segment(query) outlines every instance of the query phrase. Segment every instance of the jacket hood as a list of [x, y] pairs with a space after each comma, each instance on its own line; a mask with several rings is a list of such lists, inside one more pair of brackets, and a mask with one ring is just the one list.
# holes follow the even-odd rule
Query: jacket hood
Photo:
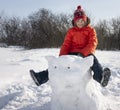
[[[90, 23], [91, 22], [89, 17], [88, 16], [86, 21], [85, 26], [88, 26]], [[74, 18], [72, 21], [72, 26], [75, 26], [74, 22]]]

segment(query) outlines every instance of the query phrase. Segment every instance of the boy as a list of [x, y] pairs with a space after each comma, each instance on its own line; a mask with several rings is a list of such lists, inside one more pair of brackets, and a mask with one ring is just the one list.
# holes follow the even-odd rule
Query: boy
[[[107, 68], [103, 69], [101, 65], [98, 61], [94, 54], [95, 50], [97, 46], [98, 42], [95, 29], [90, 25], [90, 19], [86, 16], [85, 12], [81, 9], [81, 6], [78, 6], [74, 13], [74, 18], [72, 22], [73, 23], [73, 27], [69, 29], [66, 35], [63, 43], [61, 47], [59, 55], [75, 55], [83, 57], [83, 58], [88, 56], [91, 55], [94, 57], [94, 63], [92, 67], [91, 68], [94, 73], [93, 78], [95, 80], [101, 84], [104, 87], [108, 85], [109, 79], [111, 75], [111, 72], [109, 68]], [[34, 70], [30, 70], [31, 77], [32, 77], [35, 82], [38, 86], [48, 81], [49, 80], [48, 75], [48, 70], [43, 71], [36, 73], [35, 74]]]

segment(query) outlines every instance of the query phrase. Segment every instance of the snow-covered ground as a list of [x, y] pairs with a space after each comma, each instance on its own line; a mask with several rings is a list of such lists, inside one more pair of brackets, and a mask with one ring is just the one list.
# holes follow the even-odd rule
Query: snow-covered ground
[[[32, 80], [29, 75], [29, 69], [33, 69], [37, 71], [40, 71], [49, 67], [46, 58], [45, 60], [45, 56], [50, 56], [50, 55], [54, 56], [58, 56], [59, 52], [59, 49], [39, 49], [25, 50], [22, 48], [14, 47], [10, 47], [8, 48], [0, 48], [0, 110], [50, 110], [51, 95], [52, 91], [49, 82], [46, 83], [39, 87], [36, 86]], [[104, 106], [106, 105], [106, 110], [119, 110], [120, 106], [120, 51], [101, 51], [97, 50], [96, 52], [96, 56], [104, 67], [108, 67], [112, 70], [112, 75], [109, 84], [106, 88], [101, 88], [101, 85], [95, 88], [101, 92], [103, 97], [99, 97]], [[83, 101], [84, 99], [80, 100]]]

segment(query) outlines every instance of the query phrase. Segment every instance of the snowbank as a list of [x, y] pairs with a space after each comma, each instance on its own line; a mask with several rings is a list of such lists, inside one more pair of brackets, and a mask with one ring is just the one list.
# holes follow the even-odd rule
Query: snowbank
[[[36, 71], [40, 71], [45, 69], [48, 68], [48, 64], [46, 58], [45, 60], [45, 56], [58, 56], [59, 52], [59, 49], [55, 49], [55, 48], [51, 49], [45, 48], [47, 49], [36, 49], [26, 50], [21, 48], [15, 47], [10, 47], [8, 48], [0, 48], [0, 100], [0, 110], [50, 110], [51, 100], [51, 92], [52, 94], [51, 87], [49, 81], [39, 87], [36, 86], [33, 81], [30, 77], [29, 73], [29, 69], [33, 69]], [[99, 103], [96, 106], [100, 108], [97, 110], [119, 110], [120, 108], [120, 59], [120, 51], [103, 51], [97, 50], [96, 52], [96, 56], [104, 67], [108, 67], [111, 69], [112, 73], [109, 84], [106, 88], [101, 88], [101, 87], [96, 81], [92, 80], [88, 81], [87, 86], [88, 93], [92, 93], [93, 90], [95, 92], [90, 96]], [[75, 70], [75, 66], [74, 63], [69, 66], [73, 65], [74, 68], [73, 73], [74, 71], [77, 77], [79, 70]], [[61, 63], [64, 67], [67, 62], [65, 58], [64, 59], [66, 62], [62, 63], [62, 61], [60, 64], [60, 68], [62, 67]], [[70, 75], [68, 75], [72, 73], [65, 73], [66, 77], [70, 79]], [[72, 68], [67, 70], [66, 66], [64, 71], [72, 71]], [[85, 102], [86, 100], [81, 98], [81, 102]], [[60, 86], [64, 87], [62, 85], [64, 82], [61, 81]], [[69, 101], [67, 104], [66, 102], [66, 106], [70, 106]], [[69, 58], [72, 64], [72, 59], [74, 60], [74, 58]], [[64, 79], [65, 75], [64, 77], [63, 77], [59, 79]], [[61, 98], [65, 95], [63, 94], [62, 94]], [[57, 65], [59, 64], [56, 61]], [[74, 80], [73, 78], [70, 80]], [[81, 87], [80, 85], [77, 86]]]

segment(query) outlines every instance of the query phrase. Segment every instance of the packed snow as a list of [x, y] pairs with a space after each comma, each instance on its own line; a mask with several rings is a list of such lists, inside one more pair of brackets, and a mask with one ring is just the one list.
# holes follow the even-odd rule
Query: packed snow
[[[6, 48], [0, 48], [0, 101], [0, 110], [51, 110], [51, 105], [54, 105], [54, 107], [57, 107], [57, 102], [53, 102], [53, 97], [58, 98], [58, 95], [54, 94], [54, 90], [53, 85], [56, 84], [60, 85], [60, 83], [54, 83], [55, 78], [52, 83], [52, 76], [48, 82], [38, 87], [35, 85], [31, 78], [29, 74], [29, 69], [34, 69], [36, 72], [39, 71], [49, 68], [49, 58], [47, 62], [46, 57], [47, 56], [53, 56], [54, 60], [56, 59], [56, 58], [59, 54], [59, 48], [47, 49], [39, 49], [25, 50], [24, 48], [14, 47], [10, 47]], [[98, 110], [119, 110], [120, 106], [120, 59], [120, 51], [103, 51], [97, 50], [95, 55], [99, 60], [103, 67], [108, 67], [111, 69], [112, 73], [108, 86], [104, 88], [100, 86], [97, 82], [91, 79], [90, 78], [90, 83], [86, 83], [88, 88], [87, 87], [88, 93], [92, 93], [91, 99], [93, 98], [96, 104], [97, 104]], [[69, 80], [69, 76], [72, 80], [72, 84], [75, 84], [76, 86], [75, 85], [76, 90], [83, 86], [84, 83], [81, 82], [81, 84], [77, 85], [79, 81], [74, 75], [70, 72], [73, 77], [67, 74], [72, 70], [71, 69], [63, 70], [63, 74], [66, 70], [67, 71], [64, 77], [62, 78], [68, 78], [68, 82], [61, 82], [61, 84], [65, 84], [64, 83], [68, 84]], [[67, 96], [63, 93], [58, 100], [66, 99], [62, 102], [62, 105], [66, 104], [66, 106], [73, 106], [69, 104], [70, 103], [65, 101], [68, 96]], [[77, 77], [78, 75], [78, 71], [80, 71], [77, 64], [73, 63], [74, 64], [74, 68], [73, 72]], [[86, 97], [79, 99], [79, 102], [86, 102], [86, 106], [90, 106], [91, 102], [87, 103]], [[75, 96], [76, 98], [78, 94], [75, 93], [71, 91], [72, 92], [71, 97], [69, 97], [69, 99], [73, 100], [75, 99], [70, 99]], [[62, 62], [58, 63], [55, 63], [61, 68], [62, 66], [60, 65], [64, 64], [63, 67], [67, 62], [66, 60], [66, 63]], [[71, 92], [67, 91], [71, 85], [68, 85], [67, 88], [64, 88], [65, 92]], [[73, 78], [74, 78], [76, 79], [74, 83], [72, 77]], [[60, 69], [59, 73], [62, 73], [62, 70]], [[78, 81], [76, 85], [75, 82], [76, 83], [77, 80]], [[72, 61], [74, 60], [70, 60], [68, 61]], [[72, 62], [71, 65], [72, 67]], [[76, 67], [76, 72], [75, 70]], [[54, 70], [57, 71], [59, 70]], [[57, 73], [56, 76], [57, 78]]]
[[[92, 83], [92, 75], [90, 71], [90, 68], [93, 64], [93, 56], [91, 56], [84, 58], [81, 59], [80, 57], [76, 56], [64, 55], [66, 56], [61, 56], [57, 58], [55, 57], [47, 57], [49, 63], [48, 64], [49, 78], [50, 84], [52, 88], [51, 105], [51, 110], [90, 110], [97, 110], [98, 107], [97, 106], [96, 100], [92, 100], [95, 96], [94, 91], [89, 90], [92, 89], [90, 88], [94, 89], [94, 87]], [[65, 106], [68, 104], [69, 102], [69, 106]], [[81, 99], [84, 99], [84, 101], [82, 100], [81, 102]]]

